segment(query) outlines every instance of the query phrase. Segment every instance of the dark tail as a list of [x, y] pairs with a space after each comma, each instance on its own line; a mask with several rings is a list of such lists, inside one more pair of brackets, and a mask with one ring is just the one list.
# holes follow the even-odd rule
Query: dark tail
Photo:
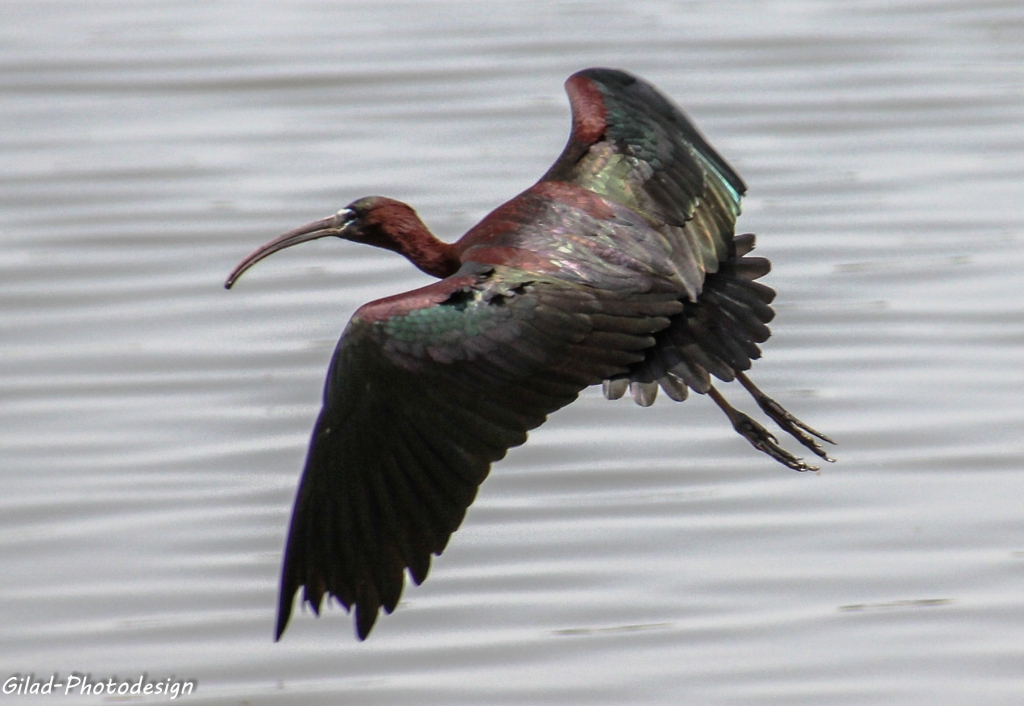
[[691, 389], [700, 394], [710, 394], [729, 417], [735, 429], [756, 447], [794, 470], [814, 469], [780, 447], [774, 437], [758, 423], [731, 407], [711, 384], [711, 375], [729, 383], [738, 378], [766, 414], [802, 444], [824, 460], [831, 461], [815, 438], [831, 443], [830, 439], [806, 425], [757, 388], [744, 373], [761, 354], [760, 345], [772, 335], [767, 325], [776, 315], [770, 305], [775, 297], [775, 290], [755, 281], [770, 271], [770, 262], [764, 258], [746, 256], [756, 245], [753, 233], [734, 237], [732, 255], [720, 267], [719, 271], [708, 275], [696, 302], [684, 301], [684, 312], [672, 318], [671, 326], [656, 335], [656, 341], [644, 361], [635, 365], [627, 375], [604, 382], [604, 393], [610, 400], [622, 397], [628, 389], [636, 403], [646, 407], [653, 403], [660, 387], [672, 400], [684, 401]]

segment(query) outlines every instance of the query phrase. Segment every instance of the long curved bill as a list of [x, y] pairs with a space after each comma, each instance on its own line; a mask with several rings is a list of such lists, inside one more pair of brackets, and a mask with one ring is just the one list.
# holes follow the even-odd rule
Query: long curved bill
[[244, 272], [259, 261], [276, 252], [301, 243], [329, 236], [338, 236], [353, 219], [354, 213], [348, 209], [343, 209], [335, 215], [312, 222], [294, 229], [259, 247], [239, 263], [229, 275], [225, 283], [225, 288], [229, 290]]

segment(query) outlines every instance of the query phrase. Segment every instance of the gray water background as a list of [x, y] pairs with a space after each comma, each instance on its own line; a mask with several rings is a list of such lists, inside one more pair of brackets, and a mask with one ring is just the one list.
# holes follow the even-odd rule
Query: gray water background
[[[0, 7], [0, 631], [0, 679], [16, 673], [198, 679], [190, 704], [1024, 704], [1024, 370], [1024, 228], [1024, 6], [1019, 2], [948, 0], [737, 2], [32, 2]], [[271, 641], [278, 569], [293, 496], [332, 346], [357, 305], [427, 281], [399, 256], [348, 243], [317, 241], [262, 262], [228, 293], [222, 279], [238, 260], [264, 240], [370, 193], [408, 200], [443, 239], [450, 240], [543, 174], [564, 143], [570, 119], [561, 83], [572, 71], [595, 65], [622, 67], [648, 78], [680, 104], [749, 184], [739, 230], [759, 233], [759, 253], [772, 258], [778, 317], [753, 378], [795, 413], [839, 440], [838, 462], [817, 474], [792, 473], [752, 450], [705, 397], [644, 409], [588, 391], [496, 466], [432, 574], [360, 645], [343, 610], [296, 616], [280, 644]], [[52, 703], [54, 698], [0, 696], [6, 704]], [[743, 393], [725, 391], [749, 412]]]

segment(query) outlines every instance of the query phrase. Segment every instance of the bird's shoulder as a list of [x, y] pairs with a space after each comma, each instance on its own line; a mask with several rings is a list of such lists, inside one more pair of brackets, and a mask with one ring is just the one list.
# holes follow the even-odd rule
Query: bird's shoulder
[[648, 83], [625, 72], [611, 69], [588, 69], [573, 75], [565, 82], [573, 113], [572, 131], [565, 149], [541, 180], [570, 183], [586, 189], [639, 213], [671, 241], [674, 259], [684, 277], [691, 300], [701, 291], [704, 275], [717, 271], [720, 263], [728, 259], [741, 197], [747, 190], [741, 178], [705, 140], [684, 113]]

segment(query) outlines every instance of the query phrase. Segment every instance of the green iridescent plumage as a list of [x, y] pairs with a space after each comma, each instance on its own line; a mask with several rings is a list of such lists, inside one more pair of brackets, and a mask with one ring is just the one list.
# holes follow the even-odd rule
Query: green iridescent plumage
[[682, 113], [649, 85], [620, 71], [592, 68], [575, 75], [568, 84], [574, 111], [594, 109], [586, 103], [585, 92], [571, 82], [578, 76], [600, 93], [605, 128], [600, 140], [581, 147], [573, 135], [559, 160], [552, 167], [544, 178], [568, 181], [600, 194], [644, 216], [671, 243], [674, 261], [687, 285], [687, 292], [692, 301], [700, 293], [705, 275], [718, 271], [719, 264], [729, 256], [736, 218], [740, 215], [740, 199], [746, 190], [745, 184], [692, 126]]
[[744, 374], [770, 334], [774, 291], [754, 281], [769, 270], [768, 260], [746, 256], [755, 243], [752, 235], [734, 236], [744, 183], [675, 106], [648, 84], [619, 70], [589, 69], [573, 75], [566, 84], [573, 110], [573, 131], [562, 155], [536, 185], [499, 207], [452, 245], [436, 241], [409, 206], [380, 196], [358, 199], [335, 215], [288, 232], [247, 257], [228, 278], [229, 287], [244, 270], [268, 254], [307, 240], [331, 235], [400, 252], [423, 271], [442, 279], [426, 287], [365, 305], [355, 313], [334, 352], [294, 509], [282, 569], [277, 636], [286, 628], [298, 588], [315, 612], [330, 595], [355, 612], [357, 635], [365, 639], [382, 608], [391, 613], [401, 597], [406, 569], [417, 584], [426, 578], [432, 555], [441, 554], [494, 462], [588, 386], [603, 383], [609, 399], [629, 393], [641, 406], [653, 403], [660, 388], [673, 400], [685, 400], [690, 390], [710, 396], [724, 410], [736, 430], [761, 451], [797, 471], [812, 468], [779, 446], [767, 430], [728, 404], [711, 381], [739, 379], [769, 417], [816, 454], [828, 458], [813, 437], [824, 439], [758, 390]]

